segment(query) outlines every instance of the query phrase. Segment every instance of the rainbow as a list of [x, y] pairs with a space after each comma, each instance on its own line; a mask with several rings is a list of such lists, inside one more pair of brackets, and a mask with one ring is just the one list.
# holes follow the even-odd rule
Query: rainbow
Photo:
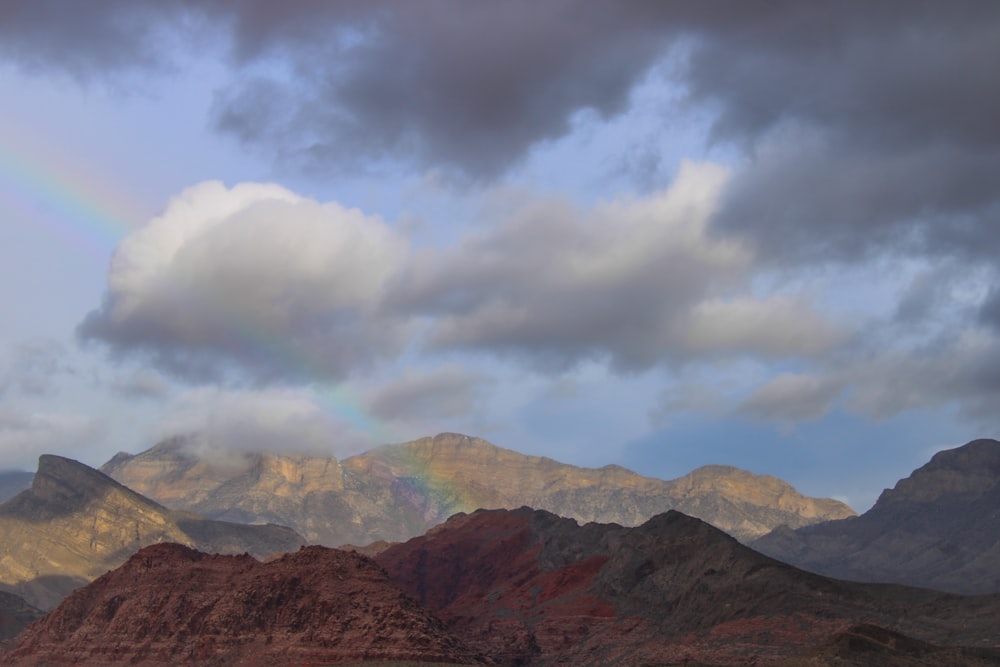
[[149, 216], [132, 196], [100, 177], [100, 173], [67, 151], [57, 149], [42, 140], [25, 133], [14, 136], [9, 127], [0, 128], [0, 210], [7, 211], [21, 221], [44, 229], [54, 237], [72, 246], [77, 252], [94, 258], [103, 264], [125, 234]]
[[[34, 225], [73, 249], [78, 254], [89, 257], [103, 269], [121, 240], [152, 215], [133, 196], [101, 176], [100, 171], [82, 162], [79, 157], [25, 131], [17, 132], [18, 127], [0, 126], [0, 214], [17, 224]], [[226, 318], [233, 335], [261, 350], [274, 362], [308, 382], [312, 400], [334, 422], [333, 417], [380, 442], [391, 442], [398, 439], [386, 425], [380, 423], [364, 410], [361, 398], [348, 385], [326, 382], [312, 366], [312, 362], [281, 337], [249, 327], [226, 303], [212, 303], [213, 307]]]

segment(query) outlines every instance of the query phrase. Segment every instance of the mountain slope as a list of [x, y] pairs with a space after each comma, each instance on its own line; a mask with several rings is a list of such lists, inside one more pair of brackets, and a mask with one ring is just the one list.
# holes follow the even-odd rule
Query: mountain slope
[[399, 590], [371, 560], [357, 554], [312, 546], [264, 563], [247, 556], [210, 556], [173, 543], [145, 547], [123, 565], [70, 595], [57, 609], [22, 634], [5, 660], [17, 665], [58, 665], [62, 664], [141, 665], [214, 664], [254, 666], [328, 664], [375, 660], [410, 660], [473, 663], [476, 658], [434, 618]]
[[780, 529], [752, 543], [760, 551], [803, 568], [834, 576], [864, 581], [884, 581], [931, 587], [952, 592], [974, 594], [1000, 592], [1000, 441], [983, 439], [949, 450], [939, 452], [926, 464], [898, 483], [894, 489], [884, 491], [874, 506], [861, 516], [793, 530]]
[[242, 461], [213, 461], [197, 455], [184, 440], [166, 441], [138, 455], [119, 454], [101, 468], [106, 474], [168, 506], [190, 510], [218, 519], [273, 522], [291, 526], [312, 542], [329, 545], [364, 544], [379, 540], [399, 541], [418, 535], [456, 513], [483, 508], [515, 508], [526, 504], [578, 519], [635, 525], [666, 509], [677, 509], [702, 518], [746, 541], [782, 525], [799, 526], [854, 514], [847, 506], [834, 500], [806, 498], [782, 480], [723, 466], [707, 466], [672, 482], [648, 478], [617, 466], [586, 469], [497, 447], [483, 440], [455, 434], [441, 434], [435, 437], [381, 447], [344, 460], [265, 454], [246, 455]]
[[123, 486], [105, 475], [76, 461], [56, 456], [42, 455], [31, 487], [0, 506], [0, 586], [16, 593], [38, 608], [50, 609], [68, 592], [120, 564], [141, 547], [160, 542], [180, 542], [209, 552], [268, 554], [296, 549], [304, 542], [290, 529], [277, 526], [248, 526], [208, 520], [190, 513], [169, 510]]
[[8, 592], [0, 591], [0, 642], [10, 639], [18, 635], [27, 625], [43, 616], [44, 612], [34, 607], [18, 596]]
[[703, 522], [672, 511], [633, 528], [593, 523], [582, 526], [549, 513], [524, 508], [513, 511], [484, 511], [454, 517], [426, 535], [388, 548], [375, 558], [391, 578], [443, 620], [460, 637], [504, 664], [549, 664], [562, 661], [573, 665], [706, 663], [713, 664], [747, 664], [794, 655], [862, 622], [874, 623], [923, 641], [947, 645], [995, 646], [999, 643], [1000, 597], [964, 598], [925, 590], [838, 581], [792, 568], [751, 550]]

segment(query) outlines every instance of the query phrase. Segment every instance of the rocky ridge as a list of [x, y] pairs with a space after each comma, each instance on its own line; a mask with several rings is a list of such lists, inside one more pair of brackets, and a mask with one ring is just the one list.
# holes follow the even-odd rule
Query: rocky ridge
[[1000, 596], [965, 598], [926, 590], [840, 581], [798, 570], [750, 550], [708, 524], [673, 511], [656, 516], [637, 528], [591, 523], [582, 526], [549, 513], [525, 508], [514, 511], [484, 511], [458, 516], [421, 537], [388, 548], [375, 558], [391, 577], [471, 645], [504, 664], [553, 664], [560, 661], [577, 665], [698, 663], [740, 665], [792, 657], [860, 623], [875, 624], [927, 643], [992, 648], [1000, 644], [995, 622], [1000, 618]]
[[423, 536], [388, 548], [373, 559], [351, 552], [315, 546], [262, 563], [248, 556], [208, 556], [179, 545], [148, 546], [118, 568], [72, 594], [55, 611], [26, 630], [3, 660], [16, 664], [166, 665], [171, 664], [261, 665], [369, 663], [373, 661], [438, 661], [453, 664], [538, 665], [762, 665], [865, 665], [1000, 665], [1000, 596], [965, 597], [900, 586], [851, 583], [804, 572], [753, 551], [706, 523], [671, 510], [637, 527], [577, 522], [542, 511], [523, 508], [458, 515]]
[[832, 576], [863, 581], [883, 581], [930, 587], [960, 594], [1000, 593], [1000, 442], [982, 438], [957, 448], [939, 452], [927, 463], [883, 493], [872, 508], [860, 516], [796, 529], [781, 528], [752, 543], [754, 548], [793, 565]]
[[209, 520], [190, 513], [170, 510], [136, 493], [96, 470], [73, 460], [51, 455], [42, 455], [31, 487], [0, 506], [0, 586], [21, 596], [34, 606], [49, 610], [69, 592], [122, 563], [141, 547], [161, 542], [178, 542], [209, 552], [254, 554], [262, 556], [297, 549], [304, 542], [293, 530], [273, 525], [249, 526]]
[[312, 546], [264, 563], [249, 556], [207, 555], [176, 544], [161, 544], [143, 548], [123, 565], [70, 595], [56, 610], [24, 632], [5, 660], [17, 665], [174, 665], [178, 664], [268, 666], [411, 660], [474, 664], [479, 658], [445, 630], [441, 623], [398, 589], [372, 560], [354, 553]]
[[635, 525], [660, 512], [673, 508], [706, 520], [745, 541], [756, 538], [783, 524], [794, 527], [853, 515], [853, 510], [835, 500], [807, 498], [783, 481], [724, 466], [706, 466], [672, 482], [645, 477], [615, 465], [592, 470], [564, 464], [548, 458], [523, 455], [476, 438], [448, 433], [397, 445], [387, 445], [347, 459], [248, 453], [241, 461], [219, 461], [199, 455], [183, 438], [164, 442], [138, 455], [120, 454], [103, 466], [101, 470], [124, 484], [168, 506], [230, 521], [271, 522], [291, 526], [311, 542], [333, 546], [370, 543], [378, 540], [399, 541], [422, 534], [456, 512], [470, 512], [480, 508], [514, 508], [527, 505], [577, 519]]

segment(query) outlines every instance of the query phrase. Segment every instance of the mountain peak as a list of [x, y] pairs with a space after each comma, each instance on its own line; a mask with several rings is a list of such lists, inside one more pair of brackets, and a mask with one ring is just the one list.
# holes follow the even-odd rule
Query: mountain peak
[[3, 508], [4, 514], [16, 514], [37, 521], [45, 520], [79, 511], [82, 507], [116, 493], [124, 495], [142, 505], [163, 510], [160, 505], [130, 490], [108, 476], [78, 461], [56, 455], [44, 454], [39, 457], [38, 467], [30, 488], [9, 501]]
[[959, 447], [937, 452], [928, 463], [915, 470], [910, 476], [899, 481], [894, 488], [883, 491], [874, 508], [908, 502], [921, 503], [935, 502], [945, 497], [976, 497], [988, 492], [1000, 483], [1000, 442], [990, 439], [978, 439]]

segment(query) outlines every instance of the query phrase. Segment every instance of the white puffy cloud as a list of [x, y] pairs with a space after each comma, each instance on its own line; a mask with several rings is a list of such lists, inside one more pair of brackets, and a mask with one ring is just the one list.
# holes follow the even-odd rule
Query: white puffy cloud
[[103, 340], [119, 351], [148, 353], [160, 366], [184, 377], [214, 377], [232, 361], [255, 379], [332, 377], [344, 375], [399, 347], [402, 331], [391, 322], [374, 320], [373, 309], [390, 276], [406, 255], [406, 243], [379, 219], [333, 203], [318, 203], [275, 185], [246, 183], [229, 188], [218, 182], [206, 182], [187, 189], [170, 202], [163, 214], [126, 238], [115, 253], [109, 272], [105, 302], [80, 325], [82, 337]]

